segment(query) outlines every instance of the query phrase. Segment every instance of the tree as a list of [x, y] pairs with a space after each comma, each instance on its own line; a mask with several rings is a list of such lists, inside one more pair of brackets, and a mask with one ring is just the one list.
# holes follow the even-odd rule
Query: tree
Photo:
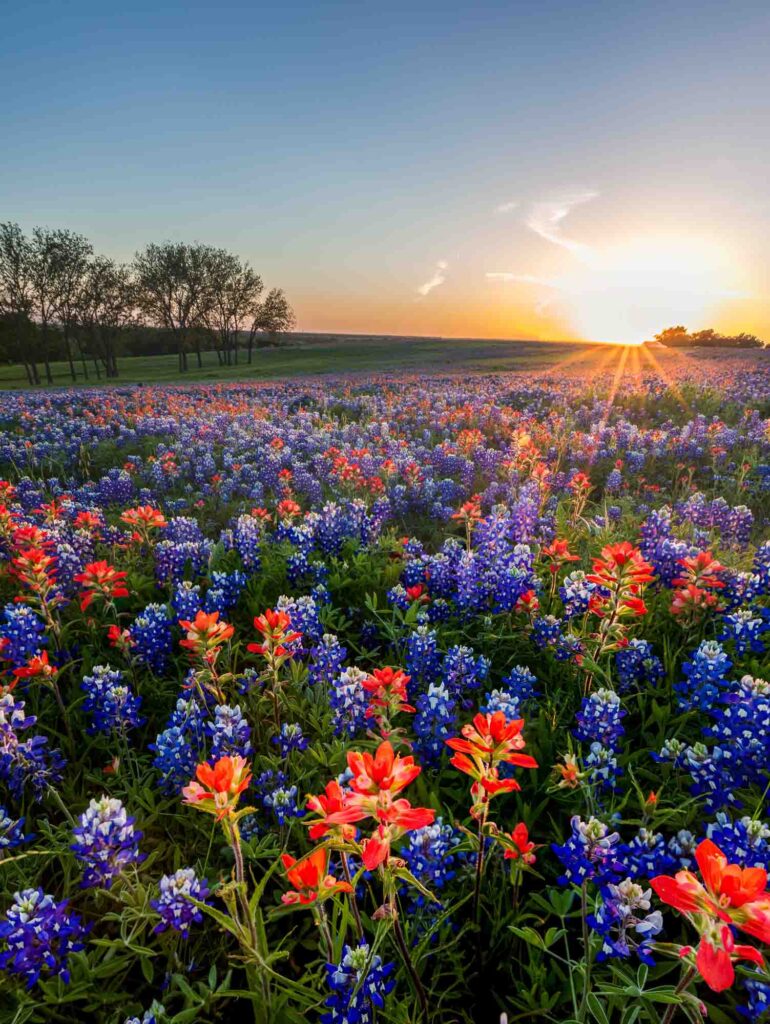
[[744, 332], [733, 336], [721, 334], [711, 328], [689, 333], [685, 327], [679, 325], [666, 329], [653, 337], [655, 341], [668, 347], [718, 347], [741, 348], [761, 348], [765, 345], [758, 337]]
[[77, 330], [94, 362], [99, 376], [97, 358], [103, 366], [106, 378], [118, 378], [116, 351], [118, 338], [123, 331], [137, 322], [137, 291], [130, 267], [118, 264], [107, 257], [97, 256], [89, 265], [76, 303], [77, 315]]
[[166, 242], [158, 244], [149, 244], [143, 251], [136, 254], [133, 266], [136, 278], [139, 306], [157, 326], [168, 328], [175, 338], [180, 373], [188, 369], [187, 350], [192, 341], [196, 346], [199, 366], [202, 365], [200, 354], [200, 328], [206, 328], [206, 318], [212, 306], [212, 275], [216, 262], [215, 250], [205, 245]]
[[213, 334], [220, 364], [229, 365], [238, 363], [238, 341], [241, 332], [249, 321], [253, 321], [259, 313], [263, 284], [261, 278], [252, 268], [237, 257], [223, 250], [216, 250], [212, 263], [211, 285], [212, 289], [212, 301], [207, 317], [208, 325]]
[[33, 301], [32, 251], [29, 241], [22, 232], [18, 224], [7, 222], [0, 224], [0, 312], [3, 322], [3, 348], [8, 357], [23, 364], [30, 385], [40, 384], [36, 353], [38, 337], [35, 325], [32, 319]]
[[[66, 230], [52, 232], [55, 251], [53, 270], [55, 277], [55, 291], [58, 298], [57, 311], [72, 381], [77, 380], [72, 353], [72, 340], [78, 341], [79, 337], [76, 333], [79, 311], [79, 303], [93, 254], [93, 247], [89, 240], [82, 235]], [[88, 378], [86, 353], [78, 343], [84, 379]]]
[[272, 344], [277, 344], [279, 335], [291, 329], [296, 321], [294, 313], [282, 289], [274, 288], [268, 293], [256, 314], [248, 338], [248, 364], [252, 362], [252, 347], [256, 336], [258, 347], [265, 347]]

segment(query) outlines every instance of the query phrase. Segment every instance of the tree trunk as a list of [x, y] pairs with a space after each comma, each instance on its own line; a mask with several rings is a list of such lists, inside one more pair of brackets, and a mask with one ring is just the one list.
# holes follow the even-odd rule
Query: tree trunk
[[66, 356], [70, 371], [71, 380], [76, 383], [77, 377], [72, 352], [71, 341], [69, 335], [69, 330], [65, 324], [63, 331], [63, 337]]

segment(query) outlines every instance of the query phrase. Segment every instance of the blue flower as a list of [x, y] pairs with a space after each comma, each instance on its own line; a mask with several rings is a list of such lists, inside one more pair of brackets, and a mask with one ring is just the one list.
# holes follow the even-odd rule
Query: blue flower
[[134, 829], [134, 818], [127, 816], [125, 808], [120, 800], [104, 795], [98, 800], [92, 799], [89, 806], [80, 818], [80, 824], [72, 830], [77, 842], [71, 846], [77, 859], [86, 866], [82, 883], [83, 888], [98, 887], [109, 888], [127, 866], [141, 862], [145, 857], [138, 851], [138, 843], [143, 833]]
[[83, 677], [81, 688], [87, 695], [83, 705], [84, 711], [92, 716], [92, 723], [88, 729], [89, 733], [123, 733], [142, 724], [144, 719], [138, 714], [142, 699], [134, 695], [129, 685], [125, 683], [121, 672], [113, 669], [108, 665], [96, 665], [92, 670], [92, 675]]
[[308, 745], [308, 740], [303, 735], [302, 730], [300, 725], [296, 723], [282, 723], [280, 735], [272, 737], [272, 742], [279, 746], [280, 757], [286, 759], [293, 750], [302, 751], [306, 749]]
[[157, 911], [162, 919], [154, 929], [157, 934], [170, 928], [175, 931], [180, 932], [183, 938], [187, 938], [191, 924], [203, 922], [203, 912], [192, 900], [208, 903], [209, 890], [207, 881], [198, 879], [193, 868], [182, 868], [169, 875], [163, 875], [159, 883], [159, 897], [150, 901], [151, 906]]
[[617, 859], [617, 846], [621, 839], [617, 832], [610, 832], [609, 827], [594, 817], [584, 822], [578, 815], [571, 818], [571, 835], [563, 845], [552, 844], [552, 848], [561, 862], [564, 870], [558, 880], [560, 885], [576, 884], [580, 885], [585, 881], [593, 881], [599, 884], [614, 881], [622, 869]]
[[357, 947], [344, 946], [340, 964], [326, 964], [327, 983], [332, 992], [325, 1004], [330, 1010], [321, 1016], [321, 1024], [373, 1024], [375, 1012], [385, 1006], [385, 998], [394, 987], [395, 979], [390, 977], [394, 970], [393, 963], [384, 963], [379, 955], [372, 954], [368, 945], [362, 941]]
[[26, 978], [27, 987], [31, 988], [42, 974], [61, 977], [65, 983], [69, 982], [68, 958], [71, 953], [82, 949], [87, 930], [78, 915], [68, 911], [67, 900], [57, 902], [40, 888], [30, 888], [14, 894], [13, 902], [0, 924], [0, 968]]
[[651, 911], [651, 889], [645, 889], [629, 877], [622, 882], [608, 884], [601, 889], [601, 898], [594, 913], [588, 917], [589, 926], [601, 936], [602, 944], [597, 956], [598, 961], [614, 958], [626, 959], [635, 953], [644, 964], [653, 965], [650, 946], [653, 939], [661, 932], [663, 924], [661, 911]]

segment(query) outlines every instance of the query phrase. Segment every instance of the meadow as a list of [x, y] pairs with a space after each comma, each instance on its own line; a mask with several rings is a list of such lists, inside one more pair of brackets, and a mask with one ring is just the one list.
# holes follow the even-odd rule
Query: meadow
[[[167, 383], [197, 381], [254, 380], [303, 375], [396, 371], [439, 371], [501, 372], [524, 369], [545, 369], [568, 358], [594, 361], [597, 350], [604, 351], [609, 347], [569, 342], [548, 342], [334, 335], [292, 334], [287, 342], [279, 346], [255, 349], [251, 365], [246, 362], [246, 354], [241, 351], [238, 365], [220, 366], [215, 352], [203, 352], [201, 369], [191, 356], [189, 370], [180, 378], [177, 355], [123, 356], [118, 359], [120, 378], [115, 383]], [[0, 365], [0, 389], [27, 388], [25, 372], [20, 364]], [[54, 386], [71, 385], [69, 366], [64, 362], [52, 362]], [[81, 378], [80, 384], [99, 385], [99, 381], [91, 365], [88, 382]], [[77, 373], [82, 377], [82, 368], [76, 363]]]
[[710, 356], [605, 347], [458, 343], [382, 341], [257, 352], [253, 381], [224, 379], [245, 369], [207, 367], [215, 382], [178, 381], [170, 360], [138, 361], [115, 386], [5, 391], [0, 409], [0, 1023], [182, 1024], [239, 1021], [338, 1024], [529, 1021], [610, 1024], [765, 1021], [769, 1014], [770, 814], [770, 364], [765, 353]]

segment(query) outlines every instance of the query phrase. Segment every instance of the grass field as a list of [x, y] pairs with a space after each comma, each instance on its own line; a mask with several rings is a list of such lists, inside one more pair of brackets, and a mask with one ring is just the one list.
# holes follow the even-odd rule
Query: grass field
[[[245, 364], [245, 353], [237, 366], [219, 366], [215, 352], [203, 353], [204, 366], [199, 370], [191, 353], [189, 372], [179, 375], [176, 355], [119, 358], [120, 378], [115, 383], [236, 380], [250, 380], [299, 375], [407, 370], [495, 372], [544, 369], [567, 358], [572, 363], [606, 350], [606, 346], [584, 345], [575, 343], [462, 339], [305, 335], [300, 342], [282, 347], [255, 350], [252, 365]], [[0, 366], [0, 390], [28, 387], [23, 368], [19, 365]], [[55, 386], [72, 385], [68, 365], [60, 362], [52, 364]], [[78, 386], [100, 383], [89, 366], [90, 380], [78, 379]]]

